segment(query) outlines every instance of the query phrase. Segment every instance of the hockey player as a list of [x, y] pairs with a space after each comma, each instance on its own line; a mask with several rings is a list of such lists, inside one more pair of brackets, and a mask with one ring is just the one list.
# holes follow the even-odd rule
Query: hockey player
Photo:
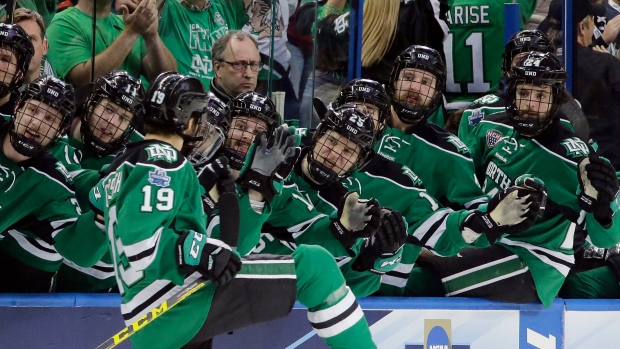
[[[245, 188], [263, 191], [266, 202], [270, 204], [271, 213], [261, 232], [277, 236], [280, 240], [293, 241], [297, 244], [312, 244], [322, 246], [335, 256], [347, 256], [356, 254], [361, 242], [360, 238], [372, 236], [376, 231], [379, 225], [380, 208], [376, 200], [356, 200], [352, 195], [349, 202], [331, 217], [317, 211], [297, 189], [296, 184], [285, 177], [278, 188], [266, 187], [253, 179], [251, 174], [240, 175], [237, 181]], [[275, 135], [273, 131], [280, 123], [279, 117], [271, 100], [254, 92], [244, 92], [228, 103], [232, 113], [232, 120], [222, 152], [229, 158], [231, 169], [240, 170], [246, 158], [247, 153], [252, 143], [264, 137], [264, 142], [271, 142]], [[361, 225], [351, 226], [349, 220], [359, 220]], [[288, 171], [293, 167], [294, 161], [288, 164]], [[262, 249], [258, 248], [253, 251], [261, 254]]]
[[[115, 70], [97, 78], [94, 83], [82, 88], [85, 95], [83, 104], [77, 109], [75, 117], [69, 130], [70, 136], [64, 137], [50, 150], [65, 166], [72, 175], [76, 190], [76, 195], [82, 211], [89, 211], [88, 198], [89, 191], [100, 179], [99, 171], [113, 160], [118, 152], [122, 151], [132, 137], [136, 140], [143, 138], [134, 131], [134, 126], [142, 117], [143, 111], [142, 102], [145, 92], [141, 81], [130, 76], [124, 71]], [[109, 253], [92, 268], [82, 268], [65, 259], [57, 275], [56, 292], [90, 292], [103, 291], [115, 288], [116, 282], [111, 257]]]
[[475, 208], [486, 200], [474, 175], [473, 163], [467, 148], [458, 138], [435, 125], [427, 122], [427, 118], [441, 105], [446, 77], [445, 66], [438, 52], [428, 47], [413, 45], [399, 55], [390, 76], [390, 82], [386, 89], [391, 99], [393, 112], [381, 139], [375, 148], [378, 154], [409, 167], [422, 181], [428, 193], [446, 207], [458, 210], [464, 208], [468, 209]]
[[21, 87], [26, 75], [31, 60], [34, 54], [34, 48], [28, 34], [18, 25], [0, 23], [0, 53], [3, 59], [0, 62], [0, 114], [9, 115], [13, 115], [15, 108], [17, 99], [19, 95], [14, 93]]
[[[446, 256], [454, 255], [464, 246], [473, 242], [484, 233], [495, 237], [499, 233], [490, 229], [482, 230], [475, 223], [483, 212], [462, 210], [457, 212], [442, 207], [427, 194], [419, 178], [407, 167], [372, 153], [372, 125], [367, 125], [361, 121], [371, 116], [362, 114], [351, 104], [346, 104], [334, 109], [329, 108], [318, 129], [314, 132], [310, 145], [302, 150], [302, 158], [297, 163], [291, 176], [304, 196], [309, 198], [319, 211], [328, 212], [338, 206], [339, 196], [334, 194], [350, 191], [359, 192], [362, 198], [376, 197], [385, 206], [380, 229], [373, 237], [365, 241], [360, 253], [350, 264], [345, 259], [339, 263], [349, 286], [360, 296], [372, 294], [378, 289], [380, 282], [384, 283], [382, 294], [403, 295], [408, 275], [423, 245], [437, 253]], [[538, 211], [538, 201], [544, 188], [528, 181], [529, 185], [538, 186], [529, 189], [511, 188], [529, 193], [532, 202], [515, 224], [529, 221], [519, 226], [524, 229], [533, 223]], [[499, 199], [493, 203], [499, 206], [507, 205], [511, 198]], [[403, 217], [409, 225], [409, 238], [404, 224], [397, 224]], [[347, 170], [339, 163], [353, 165]], [[401, 255], [407, 265], [399, 265]], [[401, 250], [406, 240], [410, 243], [404, 247], [407, 251]], [[502, 217], [503, 224], [510, 224]], [[347, 189], [339, 189], [343, 183]], [[496, 218], [499, 211], [492, 213]], [[397, 271], [391, 272], [396, 267]]]
[[[241, 259], [228, 245], [217, 239], [219, 228], [216, 220], [206, 221], [201, 205], [200, 186], [208, 181], [213, 166], [197, 175], [181, 151], [185, 142], [197, 140], [200, 119], [205, 113], [208, 100], [199, 79], [165, 72], [152, 83], [146, 95], [145, 141], [134, 143], [110, 165], [98, 187], [102, 192], [92, 194], [105, 198], [104, 210], [107, 233], [123, 298], [121, 308], [126, 323], [130, 324], [155, 308], [163, 300], [201, 276], [212, 282], [160, 316], [152, 323], [131, 336], [134, 348], [150, 348], [193, 347], [212, 337], [238, 328], [284, 316], [289, 312], [296, 298], [308, 308], [309, 319], [319, 335], [333, 348], [374, 348], [365, 318], [354, 297], [348, 289], [332, 257], [319, 246], [302, 246], [289, 257], [273, 258], [258, 256]], [[280, 128], [273, 147], [259, 140], [252, 148], [252, 154], [262, 154], [263, 164], [254, 156], [242, 171], [270, 170], [269, 174], [253, 178], [270, 187], [276, 179], [274, 174], [291, 153], [292, 138], [288, 130]], [[226, 170], [217, 174], [217, 180], [204, 190], [210, 193], [236, 193], [230, 172]], [[235, 278], [238, 271], [244, 278]]]
[[[506, 79], [510, 73], [511, 67], [523, 56], [529, 52], [554, 53], [555, 49], [553, 45], [543, 33], [537, 30], [523, 30], [513, 35], [504, 48], [502, 68], [504, 75], [500, 84], [500, 89], [492, 93], [475, 100], [470, 106], [463, 110], [462, 116], [458, 128], [458, 135], [461, 140], [465, 140], [469, 132], [483, 119], [490, 117], [494, 121], [504, 123], [509, 122], [504, 112], [506, 109]], [[564, 102], [559, 109], [559, 116], [565, 123], [568, 126], [575, 129], [581, 139], [587, 142], [589, 133], [589, 128], [585, 116], [577, 102], [566, 92], [567, 95]]]
[[491, 195], [511, 185], [523, 173], [533, 173], [548, 185], [548, 198], [545, 212], [531, 228], [519, 234], [503, 236], [495, 245], [482, 249], [463, 249], [458, 258], [429, 259], [424, 269], [433, 273], [441, 295], [477, 297], [507, 301], [528, 302], [539, 300], [547, 307], [552, 303], [574, 262], [573, 245], [574, 223], [584, 224], [594, 244], [603, 247], [611, 247], [620, 240], [620, 231], [615, 213], [617, 208], [614, 190], [618, 188], [616, 178], [608, 176], [615, 171], [610, 164], [597, 156], [589, 146], [559, 122], [557, 110], [561, 103], [567, 74], [559, 60], [550, 53], [529, 52], [512, 67], [507, 83], [509, 107], [507, 112], [512, 126], [484, 120], [468, 135], [467, 143], [472, 153], [478, 176], [484, 180], [483, 191]]
[[92, 212], [81, 215], [74, 192], [72, 179], [65, 167], [48, 152], [49, 147], [65, 132], [75, 111], [73, 89], [62, 81], [50, 76], [43, 76], [28, 84], [17, 103], [17, 108], [10, 121], [2, 126], [0, 161], [0, 200], [2, 208], [0, 219], [0, 245], [1, 273], [0, 292], [49, 292], [53, 276], [60, 266], [63, 257], [84, 266], [93, 265], [107, 249], [104, 237], [98, 233]]

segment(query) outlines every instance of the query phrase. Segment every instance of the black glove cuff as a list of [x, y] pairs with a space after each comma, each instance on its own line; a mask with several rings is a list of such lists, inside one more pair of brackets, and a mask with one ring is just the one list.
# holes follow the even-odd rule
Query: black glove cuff
[[486, 234], [488, 241], [492, 244], [503, 234], [499, 232], [498, 226], [491, 218], [488, 213], [480, 212], [481, 211], [476, 211], [466, 218], [463, 222], [461, 226], [461, 230], [465, 229], [469, 229], [476, 233], [481, 234]]
[[342, 225], [338, 219], [333, 219], [329, 226], [332, 233], [335, 238], [348, 250], [355, 244], [356, 238], [352, 237], [352, 233]]
[[271, 179], [252, 170], [248, 170], [237, 180], [245, 190], [252, 189], [258, 192], [262, 195], [264, 199], [267, 203], [271, 203], [273, 199], [277, 192], [271, 183]]
[[359, 272], [370, 271], [374, 267], [374, 262], [378, 256], [376, 254], [371, 245], [369, 240], [367, 240], [361, 249], [360, 253], [352, 264], [351, 266], [352, 270]]

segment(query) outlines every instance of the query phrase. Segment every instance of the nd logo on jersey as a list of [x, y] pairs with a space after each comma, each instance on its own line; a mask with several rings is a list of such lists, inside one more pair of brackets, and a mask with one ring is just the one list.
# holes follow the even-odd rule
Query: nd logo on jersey
[[589, 155], [589, 150], [585, 142], [580, 139], [576, 137], [572, 137], [564, 140], [561, 144], [564, 146], [567, 151], [567, 156], [570, 156], [574, 158], [578, 158]]
[[161, 144], [153, 144], [145, 149], [148, 154], [148, 160], [162, 160], [171, 163], [175, 162], [177, 159], [177, 151], [169, 145]]

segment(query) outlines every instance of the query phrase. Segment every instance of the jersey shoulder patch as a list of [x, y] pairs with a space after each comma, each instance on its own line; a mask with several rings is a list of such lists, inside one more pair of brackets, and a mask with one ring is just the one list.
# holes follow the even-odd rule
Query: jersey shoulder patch
[[489, 105], [496, 103], [501, 99], [500, 97], [494, 94], [489, 94], [477, 99], [472, 102], [472, 106], [476, 106]]
[[63, 187], [71, 192], [75, 192], [72, 177], [64, 165], [52, 155], [49, 153], [44, 153], [36, 159], [36, 160], [30, 167]]
[[363, 167], [360, 171], [375, 177], [382, 177], [390, 180], [404, 187], [407, 187], [424, 189], [421, 179], [408, 167], [384, 157], [375, 155], [366, 166]]
[[470, 152], [467, 146], [455, 135], [434, 124], [427, 123], [425, 126], [421, 125], [417, 131], [416, 129], [415, 135], [422, 138], [428, 143], [445, 151], [457, 155], [464, 156], [470, 159]]

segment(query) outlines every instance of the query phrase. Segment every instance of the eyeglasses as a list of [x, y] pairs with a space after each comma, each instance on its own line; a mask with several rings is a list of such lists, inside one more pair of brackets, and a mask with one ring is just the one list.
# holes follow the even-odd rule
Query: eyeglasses
[[252, 72], [257, 72], [262, 69], [262, 63], [260, 62], [253, 62], [239, 61], [231, 62], [223, 60], [221, 61], [228, 64], [230, 64], [235, 71], [242, 72], [246, 71], [247, 67], [249, 66]]

